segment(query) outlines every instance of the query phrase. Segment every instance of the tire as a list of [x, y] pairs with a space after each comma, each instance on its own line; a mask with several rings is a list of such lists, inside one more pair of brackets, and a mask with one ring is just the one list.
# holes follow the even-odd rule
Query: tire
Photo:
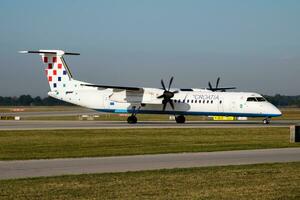
[[268, 119], [264, 119], [263, 122], [265, 124], [270, 124], [270, 120]]
[[175, 119], [177, 123], [181, 123], [181, 124], [185, 123], [185, 119], [186, 120], [184, 116], [182, 115], [178, 115], [180, 116], [175, 117]]
[[137, 117], [135, 116], [130, 116], [127, 118], [127, 122], [130, 124], [134, 124], [137, 123]]

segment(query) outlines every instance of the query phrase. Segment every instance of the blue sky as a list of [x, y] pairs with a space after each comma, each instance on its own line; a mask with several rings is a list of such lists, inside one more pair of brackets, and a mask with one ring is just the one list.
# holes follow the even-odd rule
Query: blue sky
[[161, 77], [168, 80], [170, 76], [175, 76], [174, 87], [207, 87], [207, 81], [215, 81], [217, 77], [221, 75], [221, 86], [237, 86], [239, 91], [254, 91], [265, 94], [279, 94], [296, 95], [300, 94], [300, 81], [298, 77], [300, 73], [300, 28], [299, 24], [300, 14], [300, 1], [294, 0], [259, 0], [195, 1], [158, 0], [146, 1], [141, 0], [71, 1], [42, 1], [34, 0], [30, 1], [2, 0], [0, 6], [0, 96], [26, 94], [46, 96], [49, 87], [43, 72], [42, 64], [38, 55], [28, 55], [16, 54], [20, 50], [53, 49], [80, 52], [80, 56], [66, 57], [75, 78], [93, 83], [136, 86], [159, 87]]

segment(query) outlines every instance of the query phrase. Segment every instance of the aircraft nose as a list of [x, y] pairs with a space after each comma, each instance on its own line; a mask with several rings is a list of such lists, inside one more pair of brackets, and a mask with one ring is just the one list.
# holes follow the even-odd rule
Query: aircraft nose
[[277, 107], [275, 110], [275, 115], [276, 113], [279, 117], [280, 116], [282, 115], [282, 113]]
[[282, 114], [282, 113], [278, 108], [271, 104], [272, 110], [272, 114], [275, 116], [281, 116]]

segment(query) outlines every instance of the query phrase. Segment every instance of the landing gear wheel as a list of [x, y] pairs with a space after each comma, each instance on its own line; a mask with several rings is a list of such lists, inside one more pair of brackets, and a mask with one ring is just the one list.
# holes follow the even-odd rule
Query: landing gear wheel
[[137, 123], [137, 117], [133, 115], [132, 115], [127, 118], [127, 122], [130, 124], [133, 124]]
[[270, 124], [270, 118], [265, 118], [263, 121], [264, 124]]
[[184, 116], [182, 115], [178, 115], [180, 116], [176, 116], [175, 119], [177, 123], [185, 123], [185, 119], [186, 120]]

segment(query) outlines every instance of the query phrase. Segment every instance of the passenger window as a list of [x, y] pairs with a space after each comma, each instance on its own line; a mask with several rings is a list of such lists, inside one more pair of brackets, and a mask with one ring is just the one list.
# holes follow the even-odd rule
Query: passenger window
[[222, 104], [222, 100], [220, 100], [220, 104]]
[[185, 103], [185, 100], [183, 100], [182, 103]]
[[247, 100], [249, 102], [256, 102], [257, 101], [255, 97], [248, 97]]
[[174, 103], [177, 103], [177, 100], [175, 98]]
[[211, 103], [213, 103], [213, 100], [211, 100]]
[[209, 100], [207, 100], [207, 103], [209, 103]]
[[193, 100], [191, 100], [191, 103], [193, 103]]
[[189, 103], [189, 100], [187, 100], [187, 103]]

